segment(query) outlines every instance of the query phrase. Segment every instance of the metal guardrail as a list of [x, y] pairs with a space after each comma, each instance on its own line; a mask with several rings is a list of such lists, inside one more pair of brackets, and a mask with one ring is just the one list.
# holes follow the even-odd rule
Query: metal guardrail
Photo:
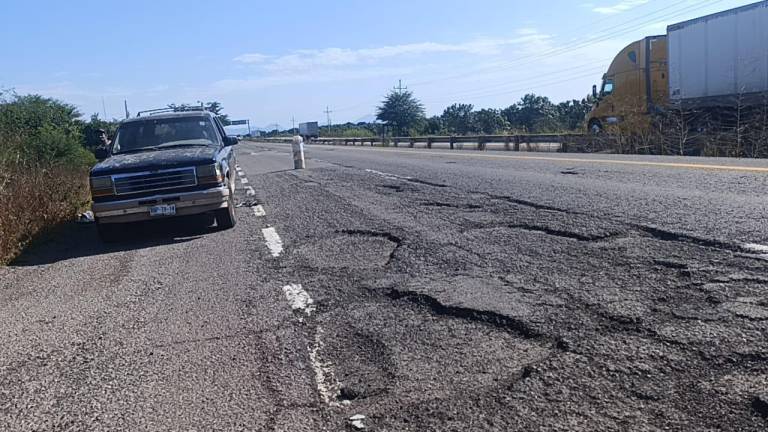
[[[463, 148], [463, 144], [475, 144], [478, 150], [488, 150], [488, 144], [501, 144], [506, 151], [537, 151], [545, 144], [550, 152], [552, 147], [556, 145], [556, 152], [590, 152], [605, 146], [605, 139], [585, 134], [517, 134], [515, 135], [485, 135], [463, 136], [429, 136], [407, 137], [390, 137], [386, 138], [378, 137], [351, 138], [341, 137], [327, 137], [312, 139], [309, 144], [356, 146], [385, 146], [414, 148], [422, 144], [430, 150], [434, 144], [448, 144], [449, 149]], [[290, 143], [292, 138], [259, 138], [264, 141]]]

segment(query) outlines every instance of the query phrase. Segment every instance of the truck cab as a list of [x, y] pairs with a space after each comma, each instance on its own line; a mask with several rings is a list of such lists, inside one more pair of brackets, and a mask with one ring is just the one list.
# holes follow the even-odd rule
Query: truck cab
[[92, 168], [90, 175], [92, 207], [100, 237], [105, 241], [115, 241], [127, 228], [126, 223], [208, 213], [213, 214], [220, 229], [234, 227], [235, 153], [231, 147], [239, 141], [235, 138], [227, 136], [219, 119], [209, 111], [162, 112], [125, 120], [119, 127], [109, 149], [105, 150], [105, 159]]
[[629, 44], [615, 57], [603, 78], [599, 91], [597, 85], [593, 87], [594, 104], [587, 118], [587, 129], [595, 134], [608, 129], [616, 129], [627, 132], [634, 132], [649, 127], [652, 113], [666, 105], [668, 100], [667, 37], [662, 35], [649, 37]]

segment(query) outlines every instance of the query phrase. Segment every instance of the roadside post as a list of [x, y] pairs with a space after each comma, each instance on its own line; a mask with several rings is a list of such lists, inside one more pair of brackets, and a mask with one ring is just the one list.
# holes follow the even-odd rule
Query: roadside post
[[294, 136], [292, 143], [292, 149], [294, 164], [294, 169], [305, 169], [304, 149], [303, 138], [300, 136]]

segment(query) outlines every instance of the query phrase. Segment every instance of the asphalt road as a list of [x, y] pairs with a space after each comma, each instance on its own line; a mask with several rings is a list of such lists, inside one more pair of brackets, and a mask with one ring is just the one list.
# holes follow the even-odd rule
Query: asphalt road
[[274, 430], [281, 431], [354, 430], [352, 415], [362, 415], [356, 426], [375, 431], [593, 430], [765, 430], [768, 426], [768, 299], [767, 162], [673, 158], [307, 146], [308, 169], [294, 172], [287, 145], [244, 142], [239, 145], [238, 226], [221, 232], [197, 219], [138, 225], [126, 241], [106, 247], [97, 240], [93, 226], [73, 224], [35, 245], [0, 275], [0, 430]]

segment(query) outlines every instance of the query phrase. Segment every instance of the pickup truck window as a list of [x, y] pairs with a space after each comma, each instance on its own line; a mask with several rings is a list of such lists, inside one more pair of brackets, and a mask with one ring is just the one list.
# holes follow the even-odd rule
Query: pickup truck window
[[144, 121], [124, 123], [118, 130], [114, 142], [112, 152], [114, 154], [157, 149], [163, 147], [186, 146], [219, 146], [221, 142], [214, 126], [208, 118], [199, 117], [148, 119]]

